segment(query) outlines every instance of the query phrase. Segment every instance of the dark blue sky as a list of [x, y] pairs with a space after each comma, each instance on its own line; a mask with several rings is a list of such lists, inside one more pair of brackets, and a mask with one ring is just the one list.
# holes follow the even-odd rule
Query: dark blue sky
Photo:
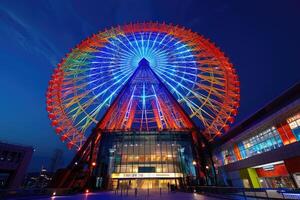
[[[48, 82], [55, 65], [69, 50], [86, 37], [107, 27], [130, 22], [147, 21], [163, 21], [184, 26], [209, 38], [221, 48], [231, 60], [235, 67], [240, 78], [241, 86], [241, 105], [236, 123], [240, 122], [294, 84], [300, 80], [300, 0], [278, 1], [273, 0], [265, 1], [229, 1], [171, 0], [167, 1], [159, 0], [150, 0], [72, 1], [50, 0], [32, 1], [2, 0], [0, 4], [0, 86], [0, 106], [1, 110], [0, 121], [0, 140], [7, 142], [31, 145], [36, 148], [32, 170], [38, 169], [42, 162], [46, 165], [49, 158], [55, 148], [62, 148], [67, 152], [65, 145], [61, 144], [50, 125], [45, 108], [45, 94]], [[65, 153], [66, 163], [71, 154]]]

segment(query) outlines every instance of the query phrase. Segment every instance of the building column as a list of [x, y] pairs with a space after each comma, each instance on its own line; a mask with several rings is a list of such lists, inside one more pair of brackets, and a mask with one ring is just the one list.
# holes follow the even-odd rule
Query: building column
[[258, 176], [255, 169], [253, 168], [244, 168], [246, 169], [241, 169], [240, 171], [240, 175], [241, 179], [248, 179], [249, 182], [252, 188], [259, 188], [261, 187], [259, 182], [258, 180]]
[[291, 129], [289, 125], [285, 120], [284, 122], [283, 122], [276, 126], [277, 131], [278, 131], [282, 141], [284, 145], [285, 145], [296, 142], [297, 140]]
[[241, 160], [242, 160], [242, 159], [241, 155], [240, 150], [237, 144], [234, 144], [233, 147], [234, 152], [235, 156], [238, 161]]

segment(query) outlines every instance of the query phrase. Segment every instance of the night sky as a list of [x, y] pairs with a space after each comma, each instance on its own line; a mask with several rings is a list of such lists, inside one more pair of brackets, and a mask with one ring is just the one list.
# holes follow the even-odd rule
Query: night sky
[[38, 170], [42, 164], [48, 166], [50, 157], [56, 147], [64, 150], [65, 165], [72, 155], [60, 141], [50, 124], [45, 107], [45, 96], [47, 85], [54, 67], [67, 52], [82, 40], [104, 28], [131, 22], [156, 21], [182, 25], [211, 39], [230, 58], [236, 69], [241, 83], [241, 104], [235, 125], [241, 122], [253, 113], [300, 80], [300, 1], [272, 1], [228, 1], [172, 0], [168, 1], [158, 0], [142, 0], [78, 1], [44, 0], [36, 1], [1, 0], [0, 5], [0, 92], [1, 96], [0, 101], [0, 140], [6, 142], [33, 146], [36, 150], [30, 170]]

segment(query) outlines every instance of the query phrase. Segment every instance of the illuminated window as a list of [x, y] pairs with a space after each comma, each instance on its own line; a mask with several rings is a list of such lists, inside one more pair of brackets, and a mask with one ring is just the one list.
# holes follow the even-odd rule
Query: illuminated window
[[296, 115], [292, 117], [287, 119], [287, 121], [289, 125], [297, 140], [298, 141], [300, 141], [300, 113], [296, 114]]
[[[242, 159], [246, 159], [246, 158], [266, 152], [277, 148], [281, 147], [283, 144], [279, 135], [279, 134], [274, 126], [270, 128], [258, 133], [251, 134], [251, 136], [244, 139], [238, 142], [237, 143]], [[233, 147], [228, 148], [222, 151], [223, 162], [225, 165], [237, 161], [236, 157], [234, 153]]]
[[[194, 160], [190, 143], [190, 135], [184, 132], [183, 133], [165, 132], [159, 134], [155, 133], [146, 135], [142, 133], [136, 134], [133, 136], [128, 133], [124, 134], [120, 133], [105, 135], [103, 138], [103, 145], [101, 151], [100, 149], [102, 159], [109, 155], [108, 169], [109, 169], [108, 173], [148, 173], [139, 171], [145, 169], [151, 169], [151, 173], [182, 173], [195, 175], [195, 168], [192, 164], [193, 159]], [[110, 154], [105, 153], [107, 149], [111, 149]], [[100, 161], [108, 162], [104, 159]]]
[[222, 151], [222, 155], [224, 159], [224, 163], [225, 165], [231, 163], [235, 162], [236, 160], [236, 158], [234, 152], [233, 147]]

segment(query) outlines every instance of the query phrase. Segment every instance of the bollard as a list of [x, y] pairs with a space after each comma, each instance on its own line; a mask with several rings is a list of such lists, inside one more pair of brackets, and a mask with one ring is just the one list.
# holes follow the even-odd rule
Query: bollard
[[160, 187], [160, 197], [162, 194], [161, 188]]
[[137, 197], [137, 188], [135, 188], [135, 197]]
[[148, 189], [148, 197], [149, 195], [149, 187]]
[[247, 197], [245, 193], [245, 190], [243, 188], [243, 195], [245, 200], [247, 200]]
[[128, 196], [128, 191], [129, 187], [127, 186], [126, 196]]
[[269, 198], [267, 190], [265, 190], [265, 195], [266, 193], [267, 200], [269, 200]]
[[284, 199], [286, 199], [284, 193], [285, 192], [281, 192], [283, 200]]

